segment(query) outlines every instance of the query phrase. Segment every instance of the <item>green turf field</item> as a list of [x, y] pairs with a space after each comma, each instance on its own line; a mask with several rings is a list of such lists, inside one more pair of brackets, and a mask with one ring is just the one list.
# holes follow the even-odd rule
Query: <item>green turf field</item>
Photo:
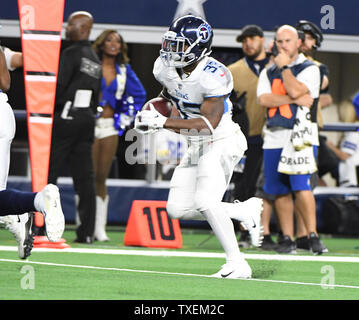
[[359, 249], [359, 239], [321, 237], [331, 253], [316, 257], [307, 253], [299, 253], [295, 255], [280, 255], [255, 249], [242, 249], [253, 271], [253, 279], [245, 280], [213, 279], [207, 276], [217, 271], [224, 262], [224, 256], [217, 239], [206, 230], [195, 231], [183, 230], [183, 247], [179, 249], [150, 249], [123, 246], [124, 230], [115, 228], [108, 233], [112, 241], [105, 243], [96, 242], [92, 245], [81, 245], [72, 243], [76, 234], [68, 225], [63, 236], [71, 247], [71, 253], [60, 250], [53, 252], [34, 250], [27, 261], [20, 260], [17, 255], [15, 240], [7, 230], [0, 229], [0, 299], [13, 300], [84, 300], [253, 300], [346, 300], [359, 299]]

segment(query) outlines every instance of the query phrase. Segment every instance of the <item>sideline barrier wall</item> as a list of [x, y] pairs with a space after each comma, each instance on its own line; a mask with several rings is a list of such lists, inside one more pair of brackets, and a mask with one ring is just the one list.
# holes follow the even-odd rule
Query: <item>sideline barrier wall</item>
[[[139, 199], [146, 200], [150, 200], [167, 201], [169, 190], [169, 183], [154, 181], [153, 183], [143, 180], [108, 179], [107, 184], [110, 198], [109, 207], [108, 224], [115, 224], [126, 225], [131, 211], [132, 202]], [[317, 223], [319, 233], [323, 224], [322, 217], [322, 206], [325, 200], [330, 196], [359, 195], [359, 188], [342, 188], [318, 187], [313, 191], [316, 199]], [[58, 181], [62, 199], [62, 204], [67, 224], [75, 222], [75, 210], [74, 191], [72, 183], [72, 179], [61, 177]], [[31, 176], [26, 177], [10, 176], [8, 183], [8, 188], [15, 188], [20, 190], [31, 191]], [[337, 123], [326, 123], [321, 131], [359, 131], [359, 124]], [[180, 220], [180, 227], [209, 228], [207, 221], [188, 221]], [[14, 110], [17, 121], [22, 121], [26, 119], [26, 111], [20, 110]]]
[[178, 219], [171, 219], [168, 215], [166, 209], [167, 201], [151, 201], [135, 200], [132, 204], [126, 228], [124, 239], [124, 244], [127, 246], [138, 246], [164, 248], [182, 248], [182, 236]]
[[[107, 185], [110, 198], [109, 207], [108, 224], [115, 224], [126, 225], [128, 221], [131, 208], [132, 202], [139, 199], [153, 201], [151, 200], [167, 201], [169, 190], [169, 184], [165, 182], [149, 184], [144, 180], [127, 180], [109, 179]], [[322, 205], [328, 197], [340, 197], [344, 195], [354, 195], [359, 196], [359, 188], [318, 187], [314, 191], [317, 207], [317, 221], [319, 233], [323, 224], [322, 217]], [[66, 221], [66, 223], [74, 223], [75, 219], [75, 208], [74, 191], [71, 178], [59, 178], [58, 183], [61, 195], [62, 205]], [[31, 191], [31, 180], [20, 177], [9, 177], [8, 188], [14, 188], [26, 191]], [[207, 221], [190, 221], [180, 220], [180, 227], [209, 228]]]

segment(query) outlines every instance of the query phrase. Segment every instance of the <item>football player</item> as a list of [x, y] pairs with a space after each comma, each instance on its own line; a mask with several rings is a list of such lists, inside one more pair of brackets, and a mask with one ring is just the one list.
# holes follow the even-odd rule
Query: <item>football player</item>
[[247, 148], [247, 142], [239, 126], [232, 121], [231, 116], [232, 105], [229, 96], [233, 88], [233, 80], [230, 72], [223, 64], [210, 57], [213, 34], [212, 28], [203, 18], [188, 15], [175, 20], [163, 37], [160, 55], [155, 62], [153, 72], [155, 77], [164, 87], [161, 95], [172, 102], [174, 106], [170, 117], [166, 118], [153, 107], [149, 110], [143, 110], [136, 115], [135, 129], [144, 132], [152, 132], [162, 128], [169, 129], [186, 136], [188, 140], [188, 148], [180, 163], [176, 168], [171, 179], [167, 210], [171, 218], [195, 220], [207, 220], [226, 253], [226, 262], [218, 272], [212, 276], [221, 278], [250, 278], [252, 274], [251, 268], [239, 251], [231, 218], [239, 220], [249, 232], [254, 246], [259, 246], [262, 240], [261, 214], [262, 210], [262, 200], [258, 198], [251, 198], [244, 202], [226, 203], [222, 199], [227, 188], [235, 165], [239, 162]]

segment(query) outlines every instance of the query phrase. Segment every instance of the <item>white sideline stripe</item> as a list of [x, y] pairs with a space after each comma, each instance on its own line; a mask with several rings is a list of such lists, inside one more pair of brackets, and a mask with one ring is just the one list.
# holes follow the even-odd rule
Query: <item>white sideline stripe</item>
[[[31, 252], [54, 252], [79, 253], [102, 254], [123, 255], [146, 256], [155, 256], [178, 257], [208, 258], [225, 258], [225, 253], [196, 252], [177, 251], [163, 250], [139, 250], [111, 249], [89, 248], [67, 248], [63, 249], [43, 248], [34, 248]], [[328, 262], [344, 262], [359, 263], [359, 257], [348, 257], [328, 256], [324, 255], [320, 256], [289, 255], [269, 254], [243, 254], [244, 259], [280, 261], [305, 261]], [[17, 251], [17, 246], [0, 246], [0, 251]]]
[[[78, 268], [83, 269], [103, 270], [112, 271], [128, 272], [143, 273], [147, 273], [169, 275], [185, 276], [210, 278], [217, 279], [207, 275], [184, 273], [169, 272], [148, 270], [141, 270], [120, 268], [104, 267], [78, 265], [61, 264], [46, 262], [41, 262], [22, 260], [0, 259], [0, 262], [21, 263], [42, 265], [62, 267]], [[252, 278], [250, 279], [224, 279], [227, 280], [242, 280], [262, 282], [266, 282], [286, 284], [300, 285], [313, 286], [319, 286], [327, 288], [331, 287], [336, 288], [344, 288], [359, 289], [359, 286], [344, 285], [338, 284], [331, 284], [311, 283], [292, 281], [278, 280], [260, 279]]]

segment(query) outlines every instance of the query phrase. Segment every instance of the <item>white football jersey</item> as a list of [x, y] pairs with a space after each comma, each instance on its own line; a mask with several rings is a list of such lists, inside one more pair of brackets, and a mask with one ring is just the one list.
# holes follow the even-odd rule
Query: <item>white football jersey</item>
[[181, 77], [174, 67], [166, 67], [159, 56], [154, 64], [153, 73], [156, 80], [162, 84], [166, 89], [178, 111], [183, 119], [197, 118], [201, 116], [200, 109], [203, 102], [206, 98], [225, 96], [224, 113], [220, 122], [215, 130], [212, 138], [215, 140], [228, 136], [233, 133], [234, 125], [238, 126], [231, 120], [232, 112], [232, 104], [228, 97], [233, 89], [233, 81], [231, 73], [223, 64], [210, 57], [206, 57], [201, 60], [195, 69], [189, 76], [185, 74]]
[[359, 172], [359, 132], [347, 132], [345, 136], [341, 143], [341, 150], [351, 155], [347, 160], [340, 162], [339, 167], [339, 182], [340, 186], [358, 186], [359, 184], [358, 178]]

